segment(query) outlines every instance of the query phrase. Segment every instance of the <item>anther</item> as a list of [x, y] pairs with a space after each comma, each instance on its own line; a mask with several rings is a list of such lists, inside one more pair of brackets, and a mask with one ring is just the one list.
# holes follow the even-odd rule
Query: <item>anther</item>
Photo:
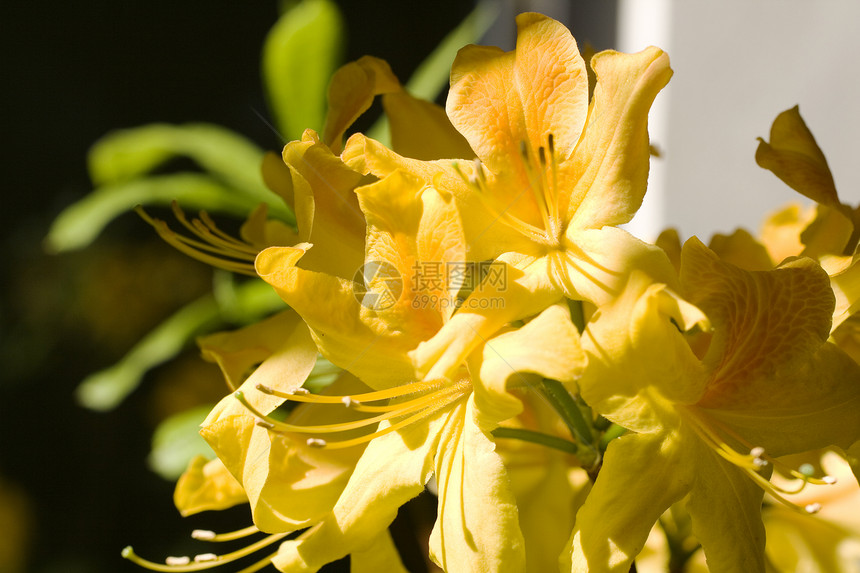
[[545, 167], [547, 165], [546, 152], [545, 148], [543, 146], [539, 147], [538, 152], [539, 160], [541, 167]]
[[308, 390], [302, 387], [299, 387], [292, 390], [291, 393], [301, 395], [306, 395], [310, 393]]
[[210, 530], [196, 529], [192, 531], [191, 536], [193, 539], [202, 540], [213, 540], [216, 536], [215, 532]]
[[818, 513], [821, 509], [821, 504], [817, 503], [813, 503], [805, 506], [804, 509], [808, 514], [813, 514]]
[[757, 446], [758, 447], [753, 447], [749, 452], [752, 457], [757, 458], [761, 458], [765, 455], [765, 451], [763, 447]]
[[821, 478], [824, 483], [828, 485], [832, 485], [837, 483], [837, 478], [833, 476], [827, 475], [826, 475]]
[[348, 408], [361, 405], [359, 401], [355, 400], [349, 396], [343, 396], [341, 400], [344, 405]]
[[178, 557], [174, 556], [168, 556], [165, 560], [165, 564], [169, 566], [181, 566], [188, 565], [192, 560], [187, 556], [182, 556]]
[[202, 554], [199, 554], [194, 557], [194, 562], [197, 563], [209, 562], [214, 561], [218, 559], [217, 555], [213, 553], [206, 553]]
[[273, 389], [261, 383], [256, 384], [256, 389], [261, 392], [269, 395], [273, 394]]
[[258, 426], [268, 430], [274, 429], [275, 425], [272, 423], [264, 420], [260, 418], [256, 418], [255, 424]]
[[554, 153], [554, 138], [552, 133], [549, 133], [547, 137], [547, 146], [550, 154], [553, 155]]
[[310, 447], [319, 448], [323, 448], [328, 444], [325, 440], [317, 438], [308, 438], [305, 443]]

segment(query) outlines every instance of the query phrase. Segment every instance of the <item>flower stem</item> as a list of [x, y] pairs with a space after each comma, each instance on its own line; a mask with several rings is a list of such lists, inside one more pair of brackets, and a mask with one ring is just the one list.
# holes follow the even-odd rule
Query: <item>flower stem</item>
[[584, 447], [580, 448], [577, 454], [584, 468], [595, 468], [599, 463], [599, 455], [594, 446], [594, 438], [590, 423], [586, 421], [579, 406], [567, 390], [560, 382], [549, 379], [543, 379], [543, 392], [568, 427], [575, 438]]
[[503, 427], [499, 427], [492, 431], [493, 436], [497, 438], [502, 438], [517, 439], [541, 445], [562, 451], [567, 453], [576, 454], [579, 449], [576, 443], [568, 440], [540, 432], [524, 429]]

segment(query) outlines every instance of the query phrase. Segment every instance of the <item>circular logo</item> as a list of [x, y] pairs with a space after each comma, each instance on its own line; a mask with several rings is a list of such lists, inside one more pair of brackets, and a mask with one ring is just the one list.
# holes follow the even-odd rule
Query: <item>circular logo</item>
[[385, 310], [397, 303], [403, 292], [403, 279], [394, 265], [384, 261], [368, 261], [357, 270], [354, 277], [353, 293], [356, 299], [362, 306], [374, 310]]

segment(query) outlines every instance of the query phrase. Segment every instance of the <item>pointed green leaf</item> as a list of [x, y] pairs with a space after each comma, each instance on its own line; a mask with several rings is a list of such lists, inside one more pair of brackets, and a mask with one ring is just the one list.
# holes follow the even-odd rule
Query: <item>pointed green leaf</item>
[[341, 15], [335, 3], [329, 0], [305, 0], [287, 10], [269, 32], [264, 45], [262, 57], [262, 72], [269, 103], [278, 129], [285, 141], [299, 139], [305, 128], [322, 129], [326, 107], [326, 89], [330, 78], [340, 61], [343, 47], [344, 29]]
[[[151, 331], [118, 362], [112, 366], [89, 376], [81, 383], [76, 392], [78, 403], [93, 410], [106, 411], [113, 409], [139, 385], [145, 373], [152, 368], [176, 356], [199, 334], [210, 331], [223, 322], [224, 313], [213, 295], [206, 295], [184, 307]], [[228, 312], [230, 319], [249, 323], [276, 309], [283, 308], [283, 303], [266, 283], [256, 280], [246, 282], [235, 289], [235, 300]]]
[[237, 192], [206, 175], [189, 173], [148, 177], [101, 187], [65, 209], [54, 221], [45, 240], [45, 248], [53, 253], [78, 249], [88, 246], [114, 218], [138, 205], [168, 205], [175, 200], [185, 209], [197, 210], [204, 209], [214, 212], [228, 213], [243, 216], [251, 212], [258, 202]]

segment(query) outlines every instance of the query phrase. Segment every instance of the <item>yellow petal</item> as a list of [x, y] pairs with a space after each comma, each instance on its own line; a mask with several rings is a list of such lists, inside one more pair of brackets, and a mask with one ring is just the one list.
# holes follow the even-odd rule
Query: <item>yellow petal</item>
[[818, 205], [814, 220], [801, 232], [801, 241], [805, 247], [802, 255], [816, 258], [826, 254], [839, 255], [851, 254], [851, 240], [854, 233], [854, 224], [851, 217], [851, 213], [840, 207], [830, 207], [823, 205]]
[[761, 513], [763, 490], [741, 470], [724, 460], [702, 443], [691, 444], [687, 454], [687, 463], [695, 464], [695, 481], [691, 490], [687, 508], [693, 520], [693, 533], [703, 547], [710, 571], [727, 571], [764, 572], [764, 554], [765, 534]]
[[707, 410], [710, 415], [745, 438], [749, 443], [764, 447], [769, 455], [778, 456], [834, 446], [846, 448], [860, 438], [860, 366], [832, 343], [825, 343], [814, 354], [806, 356], [804, 361], [788, 364], [772, 377], [749, 382], [747, 391], [736, 391], [732, 397], [737, 400], [718, 409]]
[[336, 153], [340, 153], [343, 135], [356, 119], [369, 108], [376, 95], [398, 91], [401, 89], [399, 82], [385, 61], [369, 56], [364, 56], [358, 60], [345, 65], [335, 72], [329, 85], [328, 98], [329, 107], [323, 132], [323, 141]]
[[287, 310], [249, 326], [233, 331], [218, 333], [199, 338], [197, 342], [204, 359], [217, 363], [231, 388], [236, 389], [240, 386], [253, 367], [259, 364], [280, 350], [291, 332], [300, 327], [300, 318], [293, 310]]
[[[573, 386], [585, 365], [585, 354], [581, 347], [579, 333], [571, 321], [567, 304], [557, 304], [549, 307], [522, 327], [495, 336], [484, 345], [479, 377], [473, 383], [481, 417], [478, 422], [484, 430], [491, 431], [502, 421], [515, 416], [522, 408], [520, 401], [507, 391], [511, 388], [527, 388], [534, 382], [540, 382], [540, 378], [549, 378]], [[530, 374], [539, 375], [535, 381]]]
[[540, 14], [526, 13], [517, 17], [518, 34], [516, 51], [505, 53], [496, 48], [468, 46], [461, 50], [452, 66], [451, 89], [446, 107], [452, 122], [466, 138], [481, 160], [496, 174], [507, 174], [516, 181], [527, 182], [520, 149], [523, 144], [534, 150], [547, 145], [547, 135], [552, 133], [557, 151], [563, 158], [568, 156], [578, 140], [584, 124], [588, 102], [588, 84], [584, 63], [570, 32], [561, 24]]
[[296, 264], [306, 250], [307, 246], [302, 248], [274, 247], [261, 251], [256, 260], [257, 273], [274, 287], [279, 296], [299, 314], [310, 327], [321, 353], [334, 364], [351, 372], [375, 389], [388, 388], [414, 378], [414, 370], [406, 354], [415, 344], [411, 338], [403, 338], [389, 331], [385, 322], [379, 319], [373, 310], [362, 305], [356, 295], [353, 282], [325, 274], [297, 268]]
[[442, 108], [433, 103], [413, 97], [404, 90], [383, 95], [383, 108], [390, 123], [392, 149], [402, 156], [422, 160], [432, 160], [446, 158], [462, 158], [471, 160], [475, 155], [465, 138], [456, 131]]
[[316, 134], [308, 129], [302, 140], [289, 143], [283, 150], [283, 158], [290, 171], [296, 218], [301, 242], [314, 242], [315, 248], [302, 262], [304, 268], [323, 271], [345, 278], [351, 278], [363, 262], [364, 248], [365, 222], [354, 193], [355, 188], [368, 182], [364, 176], [348, 167], [323, 144], [318, 141]]
[[436, 455], [435, 468], [439, 501], [438, 517], [430, 536], [430, 556], [444, 571], [475, 571], [504, 573], [525, 571], [524, 541], [519, 528], [516, 503], [508, 481], [506, 470], [489, 434], [479, 429], [475, 422], [480, 415], [472, 398], [467, 405], [461, 404], [452, 412], [446, 425], [447, 431], [441, 435]]
[[562, 569], [577, 573], [596, 571], [608, 573], [628, 573], [632, 560], [642, 549], [652, 527], [665, 510], [686, 495], [693, 483], [692, 465], [685, 455], [686, 441], [671, 440], [662, 435], [631, 434], [612, 441], [607, 449], [599, 476], [588, 497], [576, 517], [576, 524], [568, 551], [562, 557]]
[[[271, 246], [289, 246], [300, 242], [298, 235], [292, 227], [276, 219], [268, 219], [268, 207], [267, 203], [261, 203], [249, 216], [240, 229], [240, 235], [243, 240], [259, 249]], [[276, 158], [278, 162], [282, 163], [281, 158]]]
[[470, 353], [496, 333], [507, 323], [534, 315], [558, 301], [562, 295], [549, 281], [546, 258], [534, 259], [526, 257], [514, 264], [509, 264], [500, 258], [491, 265], [486, 279], [464, 302], [454, 315], [432, 339], [422, 343], [411, 353], [417, 372], [426, 379], [451, 378]]
[[836, 304], [833, 317], [832, 332], [850, 317], [860, 312], [860, 252], [851, 257], [822, 257], [821, 263], [831, 277], [831, 283], [836, 299]]
[[778, 263], [789, 257], [800, 255], [804, 248], [801, 238], [801, 233], [814, 220], [815, 214], [814, 209], [803, 209], [801, 205], [793, 203], [769, 215], [763, 225], [760, 235], [761, 241], [765, 246], [773, 262]]
[[598, 306], [609, 303], [622, 292], [632, 271], [639, 271], [650, 277], [652, 281], [666, 284], [677, 289], [677, 274], [664, 251], [658, 247], [643, 242], [622, 229], [614, 227], [579, 230], [569, 227], [566, 239], [566, 249], [560, 252], [558, 270], [552, 274], [569, 298], [591, 302]]
[[793, 189], [818, 203], [834, 207], [839, 205], [839, 200], [832, 175], [823, 154], [799, 113], [799, 108], [796, 106], [779, 114], [772, 124], [769, 144], [759, 137], [760, 142], [756, 154], [756, 162], [762, 167], [771, 171]]
[[774, 265], [765, 247], [760, 243], [749, 233], [742, 229], [738, 229], [731, 235], [716, 234], [712, 237], [709, 247], [724, 261], [746, 270], [755, 270], [760, 271], [771, 270]]
[[679, 272], [680, 266], [680, 260], [682, 244], [677, 230], [673, 228], [663, 230], [655, 241], [655, 245], [659, 247], [665, 251], [674, 268]]
[[177, 482], [174, 494], [174, 503], [183, 517], [208, 510], [222, 510], [249, 501], [241, 485], [219, 459], [208, 460], [203, 456], [197, 456], [190, 462], [188, 467]]
[[622, 295], [613, 302], [600, 308], [589, 322], [583, 338], [583, 346], [588, 355], [588, 364], [580, 381], [580, 390], [584, 399], [601, 414], [624, 427], [639, 432], [653, 432], [678, 424], [672, 403], [694, 403], [701, 397], [706, 381], [704, 369], [678, 328], [686, 330], [706, 321], [700, 311], [682, 300], [662, 284], [654, 283], [645, 275], [634, 273]]
[[353, 552], [350, 556], [350, 573], [378, 573], [382, 572], [391, 573], [408, 573], [401, 560], [396, 547], [388, 530], [385, 530], [373, 540], [367, 547]]
[[780, 376], [802, 367], [829, 336], [834, 303], [829, 277], [819, 265], [810, 259], [789, 260], [773, 271], [746, 271], [722, 261], [694, 237], [684, 245], [681, 275], [687, 298], [704, 311], [713, 324], [715, 334], [704, 361], [711, 378], [707, 392], [700, 404], [705, 407], [741, 409], [778, 408], [794, 398], [782, 386]]
[[441, 435], [451, 430], [445, 425], [456, 408], [465, 408], [461, 405], [438, 413], [420, 423], [410, 425], [403, 429], [380, 436], [369, 443], [334, 508], [318, 525], [305, 532], [297, 539], [284, 542], [272, 562], [282, 572], [315, 571], [324, 565], [368, 546], [395, 518], [399, 507], [421, 492], [433, 473], [433, 461]]
[[[248, 496], [255, 525], [262, 530], [268, 532], [291, 531], [314, 524], [333, 507], [363, 450], [363, 445], [330, 451], [309, 446], [301, 435], [276, 434], [256, 424], [256, 419], [232, 396], [227, 396], [216, 408], [204, 424], [201, 432], [233, 475], [242, 483]], [[310, 418], [315, 424], [338, 423], [355, 419], [357, 414], [346, 409], [314, 404], [302, 404], [287, 417], [286, 423], [303, 424]], [[354, 392], [366, 391], [367, 387], [348, 374], [344, 374], [327, 388], [327, 392], [348, 394]], [[268, 395], [257, 392], [250, 386], [242, 389], [249, 402]]]
[[652, 47], [636, 54], [625, 54], [609, 51], [596, 54], [591, 62], [598, 78], [584, 133], [569, 164], [560, 165], [561, 170], [568, 172], [576, 183], [571, 196], [567, 220], [576, 228], [599, 228], [605, 225], [628, 223], [640, 205], [645, 193], [649, 169], [650, 147], [647, 126], [648, 112], [657, 94], [668, 82], [672, 74], [668, 56], [659, 49]]

